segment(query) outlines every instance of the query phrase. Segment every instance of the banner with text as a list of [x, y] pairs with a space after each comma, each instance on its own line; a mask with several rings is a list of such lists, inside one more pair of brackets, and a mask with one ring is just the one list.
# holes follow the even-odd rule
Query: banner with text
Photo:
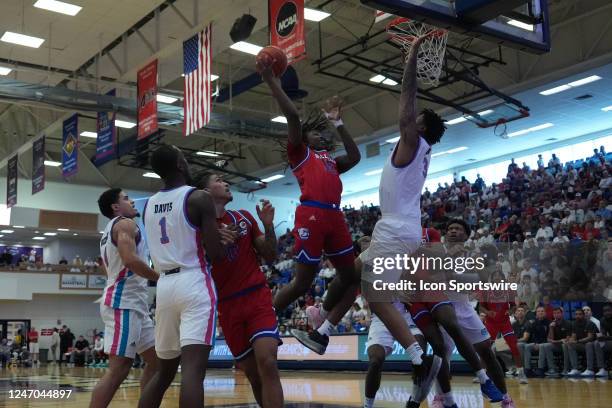
[[13, 207], [17, 202], [17, 196], [18, 174], [18, 155], [16, 154], [8, 160], [7, 169], [7, 202], [6, 204], [8, 208]]
[[157, 93], [157, 67], [158, 61], [154, 60], [139, 71], [137, 75], [138, 115], [138, 140], [143, 139], [154, 133], [158, 130], [157, 101], [156, 97]]
[[306, 57], [306, 52], [304, 30], [304, 0], [269, 0], [269, 16], [270, 38], [270, 44], [279, 47], [286, 53], [289, 64], [292, 64]]
[[[116, 130], [114, 122], [116, 116], [114, 112], [98, 112], [97, 117], [97, 129], [96, 152], [96, 161], [115, 155], [116, 137]], [[114, 89], [105, 94], [109, 96], [116, 96], [116, 90]]]
[[33, 195], [43, 190], [45, 186], [45, 167], [44, 163], [45, 159], [45, 136], [43, 136], [37, 140], [33, 142], [32, 155], [33, 153], [32, 166], [32, 195]]
[[78, 114], [74, 114], [73, 116], [63, 122], [63, 133], [62, 164], [62, 173], [64, 178], [72, 176], [76, 174], [78, 170], [78, 144], [79, 140], [78, 127]]

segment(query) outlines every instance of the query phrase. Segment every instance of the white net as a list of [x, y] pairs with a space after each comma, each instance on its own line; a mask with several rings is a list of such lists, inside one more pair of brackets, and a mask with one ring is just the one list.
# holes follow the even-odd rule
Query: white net
[[388, 24], [387, 28], [391, 41], [399, 45], [405, 50], [406, 56], [408, 56], [415, 40], [420, 37], [427, 36], [427, 38], [421, 43], [417, 57], [417, 79], [425, 84], [437, 86], [442, 69], [448, 36], [448, 31], [426, 24], [418, 22], [405, 18], [398, 18]]

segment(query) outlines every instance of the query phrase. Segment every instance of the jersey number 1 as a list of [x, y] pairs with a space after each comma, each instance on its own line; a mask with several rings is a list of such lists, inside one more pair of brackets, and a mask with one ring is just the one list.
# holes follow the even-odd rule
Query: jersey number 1
[[167, 237], [166, 224], [166, 217], [164, 217], [160, 219], [159, 224], [161, 228], [161, 234], [160, 243], [162, 244], [166, 244], [170, 242], [168, 235]]

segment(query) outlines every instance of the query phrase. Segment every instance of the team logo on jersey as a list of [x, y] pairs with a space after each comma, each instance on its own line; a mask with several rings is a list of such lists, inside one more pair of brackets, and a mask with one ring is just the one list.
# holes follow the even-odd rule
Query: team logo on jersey
[[245, 236], [248, 234], [248, 230], [246, 222], [243, 220], [241, 221], [240, 221], [238, 225], [240, 229], [239, 233], [241, 236]]
[[489, 334], [487, 329], [486, 328], [482, 328], [484, 329], [481, 329], [481, 335], [487, 335]]
[[298, 228], [298, 234], [301, 240], [307, 240], [309, 237], [310, 233], [308, 228]]

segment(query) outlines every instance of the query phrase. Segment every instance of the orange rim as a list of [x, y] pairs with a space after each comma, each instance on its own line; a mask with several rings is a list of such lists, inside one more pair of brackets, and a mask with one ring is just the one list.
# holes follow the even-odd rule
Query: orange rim
[[[409, 42], [412, 42], [417, 38], [413, 35], [405, 33], [389, 32], [390, 31], [396, 29], [398, 25], [412, 21], [412, 19], [404, 17], [398, 17], [387, 24], [386, 29], [390, 35], [392, 40], [397, 38], [398, 39]], [[436, 29], [427, 33], [426, 37], [442, 37], [448, 33], [448, 31], [443, 29]]]

